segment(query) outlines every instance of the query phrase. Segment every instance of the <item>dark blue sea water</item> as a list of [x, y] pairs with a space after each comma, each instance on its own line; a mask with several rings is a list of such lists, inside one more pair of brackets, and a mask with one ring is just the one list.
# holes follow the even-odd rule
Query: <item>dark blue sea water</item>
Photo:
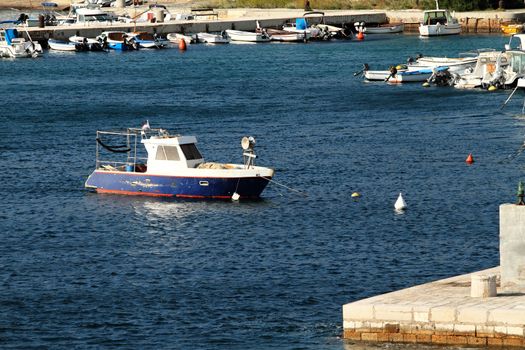
[[[499, 36], [462, 36], [424, 40], [412, 35], [368, 37], [366, 41], [298, 44], [192, 46], [184, 54], [176, 50], [64, 54], [49, 52], [37, 60], [0, 60], [1, 93], [0, 124], [1, 195], [0, 210], [0, 348], [7, 349], [51, 348], [210, 349], [352, 349], [356, 346], [341, 340], [342, 326], [341, 307], [344, 303], [437, 279], [498, 265], [498, 205], [513, 200], [518, 182], [523, 176], [523, 158], [507, 159], [523, 145], [525, 121], [521, 116], [522, 93], [503, 110], [498, 108], [508, 95], [502, 92], [469, 91], [413, 85], [393, 86], [382, 83], [366, 83], [352, 76], [365, 61], [375, 68], [385, 68], [419, 52], [429, 55], [454, 56], [466, 50], [485, 47], [502, 48], [507, 39]], [[277, 181], [307, 193], [306, 197], [271, 183], [260, 201], [240, 202], [169, 200], [93, 194], [83, 190], [84, 180], [94, 168], [96, 130], [137, 127], [148, 118], [152, 126], [198, 137], [201, 151], [209, 161], [237, 162], [241, 160], [240, 138], [249, 134], [257, 138], [258, 164], [275, 167]], [[401, 191], [409, 207], [405, 214], [395, 214], [393, 204]], [[468, 167], [464, 161], [470, 151], [477, 162]], [[359, 201], [350, 198], [354, 190], [363, 194]]]

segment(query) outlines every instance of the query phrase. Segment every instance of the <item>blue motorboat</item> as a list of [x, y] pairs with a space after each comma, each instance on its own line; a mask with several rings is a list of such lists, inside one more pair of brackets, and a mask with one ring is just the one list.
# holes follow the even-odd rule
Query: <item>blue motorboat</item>
[[[86, 181], [85, 187], [100, 193], [170, 197], [235, 199], [242, 198], [258, 198], [274, 175], [274, 169], [254, 165], [256, 157], [254, 151], [255, 140], [251, 137], [244, 137], [242, 141], [244, 164], [228, 164], [212, 162], [205, 162], [196, 145], [198, 140], [193, 136], [172, 135], [162, 129], [151, 129], [147, 128], [131, 128], [121, 132], [97, 131], [97, 151], [96, 168]], [[114, 159], [108, 162], [108, 154], [115, 155]], [[121, 140], [123, 144], [115, 146], [116, 140]], [[139, 145], [144, 145], [145, 153]]]
[[126, 35], [132, 42], [137, 44], [139, 48], [155, 48], [159, 49], [167, 46], [169, 41], [161, 38], [155, 34], [153, 34], [146, 32], [131, 32]]
[[122, 31], [103, 31], [98, 37], [97, 35], [97, 40], [105, 47], [106, 45], [111, 49], [122, 51], [135, 50], [139, 49], [139, 45], [131, 38], [130, 38], [126, 32]]

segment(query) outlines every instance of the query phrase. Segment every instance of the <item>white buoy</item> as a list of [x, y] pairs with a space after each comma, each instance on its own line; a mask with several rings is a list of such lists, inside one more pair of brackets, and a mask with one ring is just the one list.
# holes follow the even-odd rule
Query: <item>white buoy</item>
[[395, 203], [394, 208], [399, 211], [405, 210], [407, 207], [406, 203], [403, 198], [401, 193], [399, 193], [399, 195]]
[[235, 201], [239, 200], [240, 196], [237, 192], [234, 192], [232, 196], [232, 200]]

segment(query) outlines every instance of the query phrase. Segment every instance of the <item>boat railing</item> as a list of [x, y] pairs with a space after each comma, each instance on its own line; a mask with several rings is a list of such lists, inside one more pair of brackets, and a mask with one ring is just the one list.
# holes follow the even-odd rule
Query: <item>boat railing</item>
[[477, 49], [459, 53], [458, 56], [461, 58], [473, 58], [479, 56], [480, 53], [488, 52], [492, 52], [496, 51], [495, 49], [491, 48], [479, 48], [481, 49]]
[[[146, 164], [147, 158], [139, 156], [137, 149], [139, 141], [139, 137], [141, 138], [144, 136], [145, 130], [139, 129], [128, 129], [125, 131], [97, 131], [96, 144], [96, 169], [131, 171], [137, 171], [137, 165]], [[106, 157], [106, 151], [116, 155], [121, 155], [121, 159], [101, 159], [101, 154], [104, 150], [104, 157]], [[106, 143], [106, 139], [110, 139], [112, 143], [116, 141], [120, 143], [116, 145]]]

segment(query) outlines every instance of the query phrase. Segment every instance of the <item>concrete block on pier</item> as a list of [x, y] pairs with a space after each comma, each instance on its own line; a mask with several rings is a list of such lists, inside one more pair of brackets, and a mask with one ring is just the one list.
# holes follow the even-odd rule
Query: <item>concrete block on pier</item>
[[504, 204], [500, 206], [500, 255], [501, 277], [501, 286], [505, 292], [525, 292], [525, 206], [512, 204]]

